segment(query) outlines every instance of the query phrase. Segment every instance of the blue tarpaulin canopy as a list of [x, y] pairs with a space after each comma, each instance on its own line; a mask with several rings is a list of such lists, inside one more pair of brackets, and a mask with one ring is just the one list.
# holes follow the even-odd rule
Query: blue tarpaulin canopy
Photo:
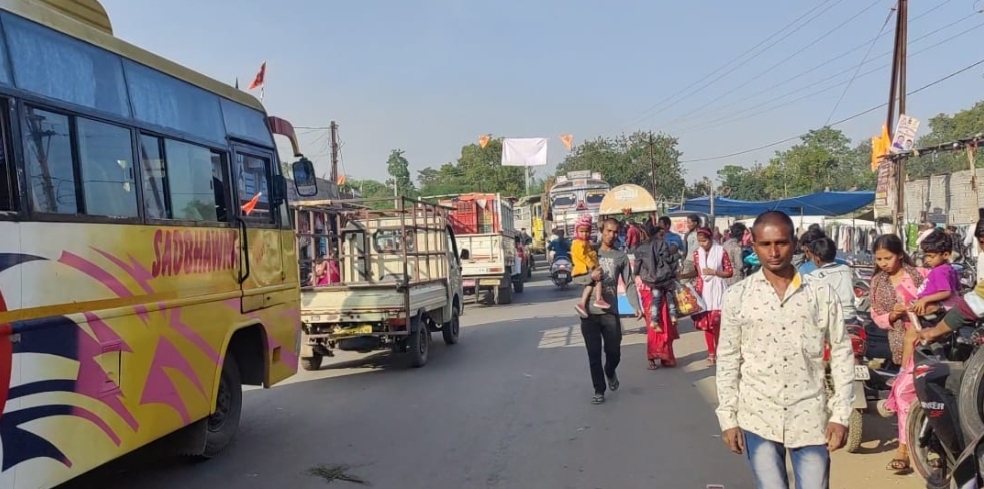
[[[718, 197], [714, 197], [714, 214], [718, 216], [755, 216], [769, 210], [780, 210], [792, 216], [837, 216], [846, 214], [869, 205], [874, 201], [875, 193], [871, 191], [844, 191], [840, 192], [822, 192], [772, 201], [744, 201]], [[671, 212], [687, 211], [702, 212], [710, 214], [710, 197], [705, 197], [685, 200], [683, 207], [670, 208]]]

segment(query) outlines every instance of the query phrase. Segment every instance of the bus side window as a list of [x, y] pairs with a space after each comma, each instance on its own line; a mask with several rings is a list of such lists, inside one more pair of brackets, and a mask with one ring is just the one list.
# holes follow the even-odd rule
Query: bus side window
[[226, 159], [224, 153], [188, 143], [147, 135], [141, 135], [140, 146], [144, 194], [144, 208], [148, 219], [169, 219], [194, 221], [229, 222]]

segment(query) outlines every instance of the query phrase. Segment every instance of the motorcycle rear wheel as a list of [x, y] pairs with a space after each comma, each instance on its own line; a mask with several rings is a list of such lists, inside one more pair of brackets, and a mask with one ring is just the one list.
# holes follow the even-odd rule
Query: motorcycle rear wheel
[[[965, 440], [974, 440], [984, 429], [984, 353], [979, 348], [965, 364], [965, 369], [958, 396], [958, 409], [961, 429]], [[978, 456], [978, 467], [984, 467], [984, 453]]]
[[[951, 474], [945, 455], [932, 449], [933, 445], [940, 443], [935, 438], [935, 434], [931, 434], [926, 446], [922, 446], [919, 439], [923, 424], [928, 419], [918, 399], [910, 406], [906, 425], [908, 445], [908, 449], [912, 467], [927, 483], [927, 489], [950, 489]], [[938, 469], [931, 466], [929, 456], [936, 455], [942, 461], [943, 467]]]

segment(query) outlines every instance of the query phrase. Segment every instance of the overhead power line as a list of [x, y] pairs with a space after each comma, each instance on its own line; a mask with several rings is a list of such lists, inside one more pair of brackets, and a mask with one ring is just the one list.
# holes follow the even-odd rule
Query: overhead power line
[[[739, 156], [775, 146], [802, 138], [802, 134], [776, 141], [753, 148], [718, 156], [685, 160], [681, 160], [680, 163], [690, 163], [719, 160]], [[911, 96], [983, 64], [984, 64], [984, 58], [978, 61], [907, 93], [907, 96]], [[886, 102], [857, 113], [845, 118], [829, 124], [827, 127], [834, 127], [880, 109], [885, 107], [889, 104]]]
[[[771, 99], [726, 115], [713, 119], [702, 124], [691, 126], [679, 131], [673, 131], [677, 135], [686, 134], [691, 132], [718, 127], [747, 119], [754, 116], [770, 112], [825, 93], [835, 88], [848, 84], [851, 80], [843, 81], [788, 101], [776, 103], [783, 99], [817, 86], [851, 71], [860, 66], [876, 61], [878, 57], [819, 80], [807, 85], [781, 95], [777, 95]], [[934, 48], [947, 43], [970, 32], [984, 27], [984, 22], [971, 27], [923, 48], [908, 55], [910, 59]], [[878, 67], [860, 74], [856, 78], [863, 78], [881, 71], [890, 66], [890, 63], [884, 63]]]
[[[702, 78], [651, 106], [640, 113], [639, 118], [626, 125], [634, 125], [673, 106], [680, 101], [695, 94], [756, 58], [809, 23], [819, 18], [822, 14], [843, 1], [838, 0], [818, 14], [813, 13], [832, 0], [825, 0], [783, 27], [737, 57]], [[710, 78], [736, 61], [744, 57], [787, 30], [788, 28], [789, 32], [773, 42], [754, 55], [742, 61], [728, 71], [721, 74], [709, 82], [692, 91], [690, 90]], [[795, 25], [807, 17], [807, 22], [800, 25]], [[659, 108], [667, 102], [673, 102], [668, 106]], [[645, 116], [655, 110], [656, 114]]]
[[[804, 46], [764, 70], [758, 74], [748, 79], [732, 89], [726, 91], [690, 112], [691, 114], [702, 110], [721, 100], [725, 97], [745, 87], [793, 59], [815, 45], [836, 32], [884, 0], [875, 0], [869, 4], [858, 12], [828, 30]], [[686, 115], [676, 118], [663, 126], [668, 126], [686, 117]]]
[[[870, 40], [863, 44], [844, 52], [800, 73], [742, 98], [733, 101], [704, 112], [694, 111], [673, 122], [682, 122], [706, 114], [719, 113], [726, 109], [756, 98], [763, 94], [770, 94], [770, 100], [776, 99], [771, 94], [776, 89], [847, 56], [854, 52], [868, 45], [883, 36], [894, 31], [894, 28]], [[920, 41], [974, 17], [979, 12], [974, 12], [957, 20], [933, 30], [917, 38], [909, 40], [908, 45], [912, 45], [916, 42]], [[833, 79], [840, 75], [853, 71], [859, 66], [873, 62], [880, 58], [892, 54], [891, 49], [859, 64], [848, 68], [825, 78], [821, 81]], [[948, 0], [911, 20], [917, 19], [953, 0]], [[735, 114], [731, 114], [714, 119], [708, 123], [724, 119]], [[797, 93], [807, 87], [803, 87], [787, 94]], [[809, 87], [816, 86], [820, 82], [813, 82]], [[742, 109], [738, 113], [746, 111], [751, 109]], [[765, 103], [753, 106], [758, 107]], [[961, 34], [968, 32], [964, 30]]]

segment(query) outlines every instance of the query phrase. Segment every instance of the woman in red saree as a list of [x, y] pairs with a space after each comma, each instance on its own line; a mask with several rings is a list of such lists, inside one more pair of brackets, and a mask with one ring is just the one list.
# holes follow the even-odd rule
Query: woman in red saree
[[663, 301], [659, 312], [661, 328], [657, 330], [653, 328], [652, 317], [652, 293], [650, 288], [643, 283], [637, 275], [635, 279], [641, 298], [641, 306], [648, 312], [644, 315], [646, 323], [647, 335], [647, 355], [650, 371], [658, 368], [657, 359], [663, 367], [676, 367], [676, 360], [673, 348], [673, 341], [679, 339], [676, 324], [670, 320], [667, 302]]

